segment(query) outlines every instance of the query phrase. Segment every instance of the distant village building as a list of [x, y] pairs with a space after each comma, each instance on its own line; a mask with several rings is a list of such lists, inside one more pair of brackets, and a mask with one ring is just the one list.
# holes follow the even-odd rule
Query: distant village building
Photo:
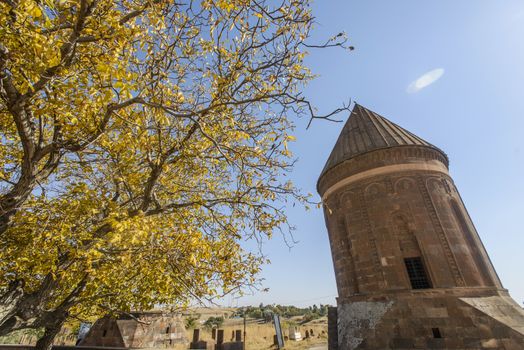
[[149, 348], [165, 348], [174, 347], [175, 344], [187, 342], [183, 320], [180, 315], [170, 314], [166, 314], [159, 312], [139, 312], [128, 315], [123, 315], [117, 318], [111, 318], [107, 317], [97, 320], [85, 337], [80, 341], [79, 346], [90, 347]]
[[502, 285], [448, 171], [448, 158], [443, 151], [370, 110], [356, 104], [335, 145], [318, 181], [317, 188], [323, 200], [326, 224], [328, 229], [338, 291], [337, 308], [329, 310], [330, 350], [371, 349], [524, 349], [524, 311], [509, 295]]

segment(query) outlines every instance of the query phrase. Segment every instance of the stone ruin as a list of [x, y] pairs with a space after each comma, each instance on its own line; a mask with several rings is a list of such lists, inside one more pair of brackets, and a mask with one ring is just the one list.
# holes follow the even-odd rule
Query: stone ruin
[[128, 314], [122, 315], [116, 318], [105, 317], [96, 321], [87, 334], [79, 343], [78, 346], [89, 347], [108, 347], [131, 348], [163, 348], [172, 347], [176, 344], [183, 343], [187, 343], [185, 332], [184, 322], [179, 314], [167, 314], [160, 312], [135, 312]]
[[211, 330], [212, 334], [212, 338], [213, 342], [209, 342], [200, 340], [200, 329], [193, 329], [193, 337], [191, 342], [188, 349], [197, 350], [244, 350], [244, 346], [242, 330], [232, 330], [232, 337], [230, 342], [225, 342], [224, 333], [224, 329], [218, 329], [214, 328]]

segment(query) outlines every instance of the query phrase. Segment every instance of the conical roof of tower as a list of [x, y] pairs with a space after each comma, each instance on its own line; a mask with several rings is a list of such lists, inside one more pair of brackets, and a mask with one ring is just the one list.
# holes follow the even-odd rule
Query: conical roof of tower
[[432, 148], [440, 152], [447, 158], [444, 152], [437, 147], [390, 121], [384, 117], [358, 104], [355, 104], [350, 116], [343, 128], [320, 176], [321, 177], [330, 169], [345, 161], [365, 153], [380, 149], [402, 146], [424, 146]]

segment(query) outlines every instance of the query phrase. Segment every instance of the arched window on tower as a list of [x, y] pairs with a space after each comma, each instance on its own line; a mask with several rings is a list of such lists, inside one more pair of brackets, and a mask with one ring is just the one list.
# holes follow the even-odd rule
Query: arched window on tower
[[393, 222], [396, 230], [397, 237], [402, 255], [404, 257], [420, 256], [421, 254], [417, 239], [414, 233], [409, 226], [408, 221], [404, 215], [400, 214], [396, 214], [393, 218]]
[[431, 288], [431, 282], [427, 273], [422, 257], [421, 251], [416, 237], [409, 225], [408, 221], [405, 216], [401, 214], [398, 214], [393, 217], [393, 222], [395, 227], [400, 249], [407, 273], [412, 289], [424, 289]]
[[410, 258], [404, 258], [404, 261], [407, 271], [412, 288], [413, 289], [426, 289], [431, 288], [431, 284], [429, 278], [427, 274], [421, 257], [414, 257]]

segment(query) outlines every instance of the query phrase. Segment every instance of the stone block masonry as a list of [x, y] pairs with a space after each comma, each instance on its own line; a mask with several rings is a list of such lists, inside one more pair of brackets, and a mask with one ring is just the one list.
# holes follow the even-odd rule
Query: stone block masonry
[[453, 181], [448, 172], [448, 158], [442, 150], [377, 114], [356, 104], [335, 145], [318, 181], [317, 188], [323, 202], [338, 290], [337, 309], [329, 309], [329, 350], [376, 349], [524, 349], [524, 310], [510, 298], [500, 281]]

